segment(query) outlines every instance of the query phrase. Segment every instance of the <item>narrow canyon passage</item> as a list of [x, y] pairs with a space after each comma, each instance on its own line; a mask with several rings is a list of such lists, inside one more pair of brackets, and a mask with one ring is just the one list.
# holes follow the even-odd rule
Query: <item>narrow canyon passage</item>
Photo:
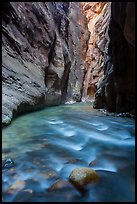
[[2, 6], [2, 128], [2, 202], [99, 202], [135, 202], [135, 197], [135, 83], [135, 15], [134, 2], [35, 2], [4, 2]]

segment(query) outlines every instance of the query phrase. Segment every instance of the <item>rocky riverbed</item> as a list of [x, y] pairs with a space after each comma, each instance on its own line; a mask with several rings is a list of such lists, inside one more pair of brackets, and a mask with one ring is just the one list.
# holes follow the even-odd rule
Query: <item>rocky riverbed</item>
[[[126, 201], [135, 202], [135, 138], [135, 121], [131, 118], [116, 117], [112, 115], [105, 116], [101, 111], [92, 109], [91, 104], [85, 103], [75, 103], [75, 104], [46, 108], [43, 110], [21, 116], [15, 119], [11, 125], [2, 130], [2, 158], [4, 162], [8, 158], [12, 158], [15, 164], [9, 168], [3, 169], [2, 176], [2, 194], [3, 202], [64, 202], [99, 202], [97, 201], [110, 202]], [[97, 173], [98, 182], [85, 182], [85, 178], [83, 181], [85, 192], [81, 192], [70, 180], [72, 173], [76, 168], [82, 180], [85, 170], [80, 170], [85, 168], [87, 173], [93, 170]]]

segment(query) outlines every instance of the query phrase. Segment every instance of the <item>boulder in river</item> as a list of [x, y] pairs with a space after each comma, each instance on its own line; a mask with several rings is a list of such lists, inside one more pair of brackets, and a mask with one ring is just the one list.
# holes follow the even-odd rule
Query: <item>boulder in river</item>
[[84, 167], [80, 168], [75, 168], [71, 173], [69, 177], [70, 182], [79, 190], [81, 191], [85, 190], [85, 187], [89, 184], [94, 183], [98, 183], [99, 179], [99, 177], [95, 170], [94, 170], [90, 168], [87, 168]]

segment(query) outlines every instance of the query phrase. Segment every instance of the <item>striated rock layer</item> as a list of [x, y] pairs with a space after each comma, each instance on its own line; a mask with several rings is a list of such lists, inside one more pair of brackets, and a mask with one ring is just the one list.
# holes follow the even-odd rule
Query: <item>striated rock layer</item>
[[104, 77], [97, 90], [95, 97], [94, 108], [107, 108], [108, 111], [113, 112], [128, 112], [135, 113], [135, 2], [112, 2], [111, 11], [111, 19], [109, 27], [109, 35], [110, 41], [107, 54], [107, 58], [105, 62], [104, 71]]
[[85, 100], [94, 100], [95, 92], [102, 80], [104, 75], [104, 67], [106, 55], [108, 47], [109, 40], [108, 33], [108, 29], [110, 20], [111, 12], [111, 3], [109, 2], [84, 2], [83, 4], [82, 2], [83, 9], [83, 13], [85, 14], [88, 21], [88, 28], [90, 32], [90, 37], [88, 45], [88, 49], [86, 58], [85, 67], [85, 74], [84, 78], [83, 87], [82, 99]]
[[2, 121], [3, 125], [9, 124], [14, 116], [33, 110], [47, 106], [56, 105], [69, 101], [94, 100], [95, 95], [94, 108], [105, 108], [111, 112], [130, 112], [134, 113], [135, 101], [135, 61], [135, 17], [134, 2], [80, 2], [6, 2], [2, 4]]
[[68, 100], [80, 101], [81, 99], [83, 78], [84, 74], [84, 61], [86, 57], [87, 46], [89, 37], [89, 32], [87, 26], [87, 22], [86, 18], [82, 12], [81, 4], [77, 2], [29, 2], [5, 2], [2, 6], [2, 84], [2, 121], [3, 125], [9, 124], [13, 117], [23, 112], [37, 109], [49, 105], [57, 105]]

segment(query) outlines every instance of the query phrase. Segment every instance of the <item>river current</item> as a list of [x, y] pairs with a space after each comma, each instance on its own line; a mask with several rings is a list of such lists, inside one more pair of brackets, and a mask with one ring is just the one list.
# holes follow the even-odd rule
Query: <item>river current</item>
[[[3, 169], [2, 174], [2, 196], [3, 202], [100, 202], [98, 201], [107, 202], [135, 202], [135, 123], [134, 119], [128, 118], [110, 116], [105, 116], [101, 111], [93, 109], [90, 103], [76, 103], [71, 105], [64, 105], [53, 107], [49, 107], [42, 110], [20, 116], [13, 120], [12, 124], [2, 130], [2, 160], [4, 161], [8, 158], [12, 158], [15, 163], [14, 167], [7, 169]], [[99, 184], [94, 185], [90, 185], [86, 194], [82, 194], [72, 185], [68, 185], [54, 189], [50, 187], [58, 181], [67, 181], [72, 170], [78, 167], [86, 167], [95, 169], [100, 178]]]

